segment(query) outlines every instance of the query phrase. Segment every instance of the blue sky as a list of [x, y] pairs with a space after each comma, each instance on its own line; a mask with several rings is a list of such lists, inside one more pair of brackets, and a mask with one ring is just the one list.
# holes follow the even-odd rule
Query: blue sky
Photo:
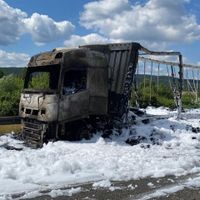
[[[59, 0], [59, 4], [57, 0], [48, 0], [48, 4], [46, 0], [6, 0], [5, 2], [10, 6], [14, 8], [18, 8], [25, 12], [30, 16], [34, 13], [39, 13], [45, 15], [47, 15], [56, 21], [62, 21], [66, 20], [71, 22], [76, 26], [76, 30], [74, 31], [78, 33], [78, 34], [83, 35], [89, 33], [89, 31], [79, 26], [79, 15], [82, 10], [83, 12], [83, 5], [88, 2], [90, 1], [86, 0], [75, 0], [77, 1], [69, 0]], [[51, 42], [41, 46], [34, 45], [30, 35], [27, 34], [22, 36], [18, 42], [10, 45], [0, 46], [2, 50], [10, 51], [14, 51], [19, 53], [24, 52], [32, 55], [39, 52], [37, 51], [45, 51], [54, 48], [58, 46], [63, 46], [63, 40], [56, 39], [58, 40]]]
[[25, 66], [31, 56], [40, 52], [63, 46], [70, 47], [85, 44], [130, 41], [136, 41], [153, 50], [167, 50], [182, 51], [186, 63], [200, 63], [200, 4], [199, 0], [98, 0], [98, 1], [84, 0], [0, 0], [0, 67]]

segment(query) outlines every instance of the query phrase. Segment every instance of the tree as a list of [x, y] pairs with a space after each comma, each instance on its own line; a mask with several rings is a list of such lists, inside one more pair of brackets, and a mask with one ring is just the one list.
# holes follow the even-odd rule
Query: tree
[[[144, 82], [141, 82], [139, 85], [137, 95], [137, 100], [140, 106], [144, 108], [145, 108], [150, 105], [155, 107], [164, 106], [171, 108], [175, 108], [175, 106], [173, 94], [172, 90], [169, 87], [169, 86], [161, 82], [158, 88], [155, 81], [152, 81], [150, 84], [150, 79], [146, 79], [145, 82], [145, 88], [144, 86]], [[136, 98], [133, 93], [131, 101], [133, 106], [134, 106]]]
[[0, 77], [1, 79], [4, 75], [4, 72], [0, 70]]
[[6, 116], [17, 115], [18, 113], [19, 102], [20, 98], [20, 94], [22, 87], [23, 84], [23, 80], [19, 77], [12, 75], [8, 75], [10, 76], [5, 76], [0, 79], [0, 116]]

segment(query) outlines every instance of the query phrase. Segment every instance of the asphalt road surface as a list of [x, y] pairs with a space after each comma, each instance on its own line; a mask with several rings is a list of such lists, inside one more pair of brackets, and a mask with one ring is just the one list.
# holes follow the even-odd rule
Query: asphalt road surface
[[[182, 190], [169, 194], [164, 192], [164, 196], [159, 196], [153, 195], [160, 191], [165, 191], [166, 188], [173, 188], [181, 185], [186, 180], [191, 177], [195, 178], [195, 174], [192, 175], [179, 177], [170, 176], [162, 178], [148, 178], [137, 180], [117, 182], [112, 182], [112, 188], [94, 188], [91, 183], [77, 186], [81, 187], [81, 191], [70, 196], [61, 196], [53, 198], [50, 196], [44, 193], [39, 197], [33, 198], [28, 200], [87, 200], [148, 200], [146, 199], [155, 200], [200, 200], [200, 188], [185, 188]], [[62, 189], [67, 189], [66, 187]]]

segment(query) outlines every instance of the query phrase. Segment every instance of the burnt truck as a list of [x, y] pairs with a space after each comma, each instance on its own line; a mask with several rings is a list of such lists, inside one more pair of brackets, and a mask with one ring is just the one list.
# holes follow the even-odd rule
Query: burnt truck
[[111, 130], [113, 127], [123, 123], [126, 119], [129, 108], [129, 102], [131, 94], [133, 79], [135, 73], [138, 60], [139, 51], [144, 50], [148, 52], [148, 50], [143, 48], [139, 43], [121, 43], [119, 44], [87, 45], [76, 48], [58, 48], [48, 52], [41, 53], [32, 57], [29, 61], [25, 78], [24, 88], [21, 94], [19, 109], [19, 113], [22, 123], [22, 137], [29, 146], [34, 147], [41, 147], [43, 143], [52, 140], [62, 139], [73, 140], [77, 140], [81, 138], [89, 138], [92, 132], [99, 130]]

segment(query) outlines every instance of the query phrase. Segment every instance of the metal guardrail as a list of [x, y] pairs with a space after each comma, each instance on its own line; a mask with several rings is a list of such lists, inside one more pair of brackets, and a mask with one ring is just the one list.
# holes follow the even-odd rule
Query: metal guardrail
[[18, 116], [7, 116], [5, 117], [0, 117], [0, 125], [4, 125], [15, 124], [20, 124], [21, 120], [22, 119]]

